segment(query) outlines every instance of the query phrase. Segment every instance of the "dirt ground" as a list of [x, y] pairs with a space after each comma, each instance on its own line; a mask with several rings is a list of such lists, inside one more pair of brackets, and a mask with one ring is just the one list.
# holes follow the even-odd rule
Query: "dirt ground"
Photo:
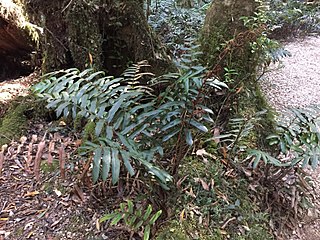
[[[261, 85], [267, 98], [273, 107], [280, 113], [291, 107], [301, 107], [311, 105], [320, 105], [320, 38], [314, 37], [310, 37], [305, 39], [299, 39], [289, 43], [285, 44], [285, 48], [290, 52], [292, 56], [282, 59], [282, 63], [279, 65], [273, 65], [271, 71], [261, 80]], [[292, 230], [292, 236], [287, 240], [320, 240], [320, 167], [315, 171], [311, 172], [315, 186], [314, 198], [315, 209], [310, 210], [305, 219], [299, 223], [299, 228]]]

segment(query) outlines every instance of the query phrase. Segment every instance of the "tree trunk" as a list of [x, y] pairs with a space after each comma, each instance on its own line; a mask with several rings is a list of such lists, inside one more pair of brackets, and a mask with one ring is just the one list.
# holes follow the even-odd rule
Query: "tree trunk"
[[[213, 66], [221, 61], [221, 45], [226, 43], [231, 40], [235, 40], [237, 35], [244, 32], [249, 29], [243, 26], [243, 21], [239, 19], [244, 16], [252, 16], [256, 8], [255, 0], [222, 0], [220, 1], [213, 1], [213, 2], [207, 12], [202, 33], [202, 46], [205, 56], [204, 58], [208, 65]], [[227, 61], [230, 63], [236, 63], [244, 65], [246, 64], [250, 65], [249, 60], [250, 56], [250, 52], [248, 52], [248, 46], [238, 46], [246, 48], [241, 54], [233, 52], [231, 58]], [[226, 67], [227, 63], [223, 63], [223, 67]]]
[[22, 17], [23, 12], [22, 8], [12, 2], [10, 3], [1, 1], [0, 4], [0, 64], [0, 80], [16, 76], [22, 74], [24, 70], [28, 71], [24, 65], [23, 65], [22, 61], [26, 60], [30, 60], [31, 53], [34, 49], [35, 45], [29, 33], [29, 29], [26, 28], [26, 20]]
[[125, 0], [97, 0], [83, 1], [65, 0], [45, 1], [39, 0], [29, 1], [25, 0], [26, 9], [29, 14], [36, 23], [44, 28], [44, 37], [42, 43], [43, 61], [42, 65], [44, 72], [74, 66], [80, 69], [88, 68], [92, 65], [97, 69], [102, 69], [107, 70], [108, 74], [118, 75], [131, 63], [143, 60], [148, 60], [156, 74], [160, 74], [173, 69], [173, 65], [170, 59], [167, 55], [165, 49], [147, 24], [142, 5], [143, 1]]

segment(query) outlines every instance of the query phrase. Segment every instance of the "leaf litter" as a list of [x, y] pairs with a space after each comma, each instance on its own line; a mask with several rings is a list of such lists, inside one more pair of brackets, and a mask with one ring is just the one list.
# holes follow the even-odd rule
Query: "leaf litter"
[[[21, 137], [19, 141], [13, 141], [6, 146], [2, 146], [0, 153], [0, 239], [87, 239], [91, 237], [100, 237], [100, 239], [107, 239], [103, 234], [103, 227], [96, 228], [96, 223], [105, 211], [92, 189], [91, 177], [87, 173], [80, 182], [79, 176], [84, 165], [82, 159], [78, 159], [76, 152], [79, 145], [79, 138], [65, 129], [58, 131], [51, 131], [46, 122], [30, 122], [30, 128], [25, 136]], [[79, 174], [70, 174], [75, 171]]]

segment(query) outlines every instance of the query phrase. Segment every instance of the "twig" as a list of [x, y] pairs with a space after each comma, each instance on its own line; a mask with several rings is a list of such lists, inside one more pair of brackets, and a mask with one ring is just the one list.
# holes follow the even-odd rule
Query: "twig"
[[225, 222], [221, 228], [222, 229], [223, 229], [232, 221], [236, 220], [236, 217], [233, 217], [229, 219]]
[[61, 12], [62, 13], [72, 4], [73, 0], [71, 0], [66, 6], [66, 8], [65, 6]]

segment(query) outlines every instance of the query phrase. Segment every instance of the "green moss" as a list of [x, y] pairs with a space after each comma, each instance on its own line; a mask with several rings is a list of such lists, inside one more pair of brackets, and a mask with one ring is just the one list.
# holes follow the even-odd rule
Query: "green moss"
[[259, 146], [260, 149], [266, 148], [270, 148], [266, 140], [266, 137], [275, 132], [276, 123], [275, 120], [275, 112], [270, 106], [261, 90], [261, 89], [257, 81], [253, 81], [246, 85], [247, 90], [240, 94], [239, 97], [237, 107], [236, 115], [245, 117], [250, 118], [256, 113], [265, 110], [267, 110], [266, 114], [263, 115], [258, 123], [256, 124], [254, 129], [247, 140], [250, 147]]
[[[236, 179], [226, 177], [226, 170], [218, 158], [216, 160], [208, 159], [206, 163], [197, 157], [188, 157], [183, 160], [180, 169], [178, 179], [185, 179], [181, 183], [180, 188], [175, 190], [178, 194], [175, 204], [176, 208], [172, 217], [158, 232], [156, 239], [212, 239], [220, 240], [228, 238], [231, 239], [273, 239], [268, 230], [268, 216], [260, 211], [259, 207], [250, 197], [248, 190], [248, 182], [244, 179], [237, 177]], [[228, 223], [224, 229], [220, 229], [228, 219], [234, 219]], [[204, 188], [207, 183], [208, 189]], [[192, 194], [189, 193], [192, 188]], [[202, 180], [205, 184], [201, 183]]]
[[98, 1], [91, 1], [90, 3], [83, 1], [77, 1], [72, 4], [68, 12], [67, 17], [68, 26], [67, 29], [67, 33], [70, 39], [69, 44], [70, 49], [73, 60], [78, 68], [82, 69], [90, 67], [90, 59], [89, 55], [93, 56], [92, 57], [93, 63], [94, 68], [98, 69], [102, 69], [103, 65], [101, 59], [103, 38], [100, 32], [99, 19], [98, 17], [99, 15], [95, 4], [99, 4]]
[[46, 174], [51, 173], [58, 169], [59, 167], [59, 161], [55, 160], [53, 160], [52, 164], [50, 164], [47, 162], [42, 162], [40, 167], [41, 171], [45, 173]]
[[0, 116], [0, 145], [9, 143], [13, 139], [20, 138], [23, 133], [26, 129], [28, 125], [28, 119], [33, 119], [42, 118], [46, 119], [52, 117], [52, 113], [46, 109], [46, 105], [45, 102], [36, 100], [34, 96], [30, 95], [25, 97], [19, 97], [11, 102], [6, 104], [5, 108], [8, 109], [4, 112], [1, 112], [2, 116]]
[[13, 139], [18, 138], [26, 128], [27, 126], [27, 117], [25, 116], [25, 112], [27, 108], [27, 104], [18, 104], [20, 105], [15, 105], [11, 107], [2, 119], [1, 121], [0, 130], [0, 146], [8, 143]]
[[208, 240], [223, 240], [222, 235], [218, 233], [219, 232], [208, 234], [210, 233], [204, 229], [206, 228], [199, 228], [198, 223], [193, 220], [189, 220], [180, 222], [177, 220], [172, 220], [174, 221], [170, 221], [170, 224], [161, 229], [155, 239], [158, 240], [191, 240], [195, 239]]
[[88, 141], [93, 141], [97, 140], [97, 138], [95, 134], [95, 126], [96, 126], [95, 122], [91, 121], [90, 121], [85, 125], [83, 133], [83, 142]]

